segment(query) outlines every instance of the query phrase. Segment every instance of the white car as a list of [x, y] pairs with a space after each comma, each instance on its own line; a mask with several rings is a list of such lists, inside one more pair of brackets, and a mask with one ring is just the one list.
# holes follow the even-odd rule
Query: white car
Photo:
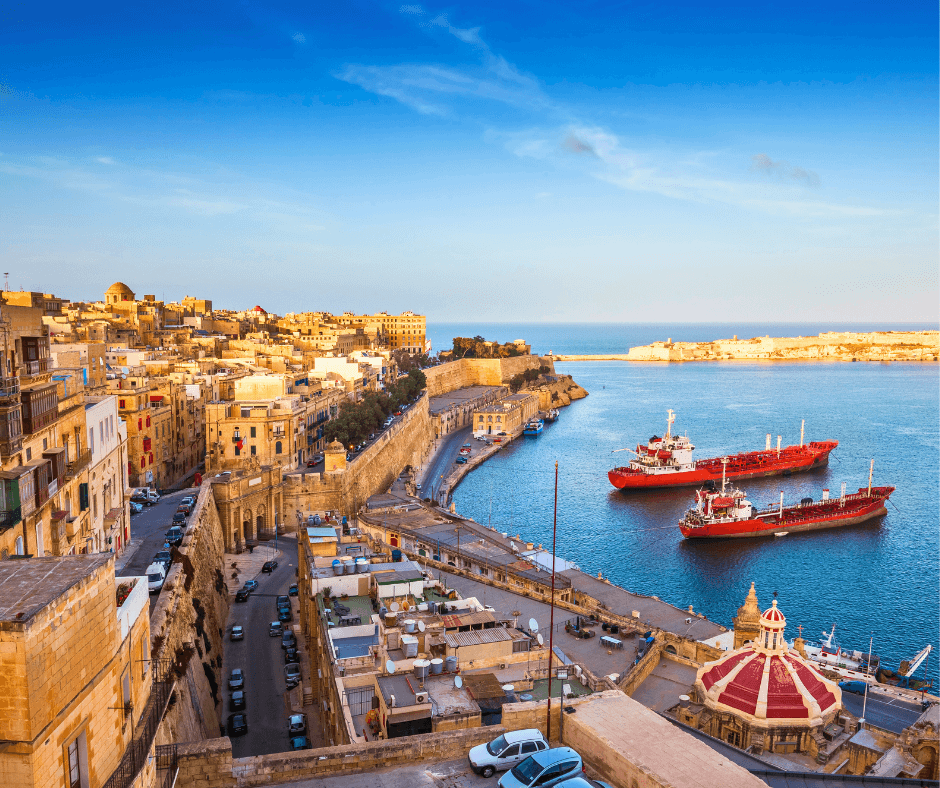
[[149, 565], [146, 571], [148, 579], [148, 589], [149, 593], [158, 593], [164, 584], [166, 576], [166, 572], [165, 565], [161, 562], [154, 562]]
[[489, 778], [497, 771], [504, 771], [510, 769], [536, 753], [547, 750], [549, 746], [539, 729], [527, 729], [507, 732], [489, 743], [472, 748], [468, 755], [471, 768], [476, 773]]

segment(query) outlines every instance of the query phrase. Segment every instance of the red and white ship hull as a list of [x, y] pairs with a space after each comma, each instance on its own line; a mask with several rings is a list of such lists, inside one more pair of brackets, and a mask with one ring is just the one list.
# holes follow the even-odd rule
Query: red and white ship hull
[[697, 492], [697, 508], [690, 509], [679, 525], [685, 538], [728, 538], [768, 536], [841, 527], [864, 522], [887, 513], [886, 503], [895, 488], [890, 486], [859, 489], [856, 494], [756, 512], [737, 490], [730, 494], [701, 491]]

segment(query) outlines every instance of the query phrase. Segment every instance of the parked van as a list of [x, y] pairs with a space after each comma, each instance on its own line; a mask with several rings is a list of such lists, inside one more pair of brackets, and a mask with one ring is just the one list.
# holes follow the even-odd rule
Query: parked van
[[148, 589], [150, 593], [157, 593], [161, 590], [166, 578], [166, 572], [165, 565], [161, 562], [154, 562], [148, 566], [146, 573], [148, 580]]
[[474, 772], [485, 777], [490, 777], [497, 771], [504, 771], [517, 765], [534, 753], [549, 749], [549, 746], [540, 730], [536, 729], [528, 729], [508, 732], [489, 743], [473, 747], [468, 754], [470, 765]]

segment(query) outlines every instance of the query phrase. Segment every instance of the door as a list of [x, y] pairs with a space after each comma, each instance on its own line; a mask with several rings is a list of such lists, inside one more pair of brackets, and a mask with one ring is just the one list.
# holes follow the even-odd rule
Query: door
[[504, 750], [497, 758], [497, 770], [507, 770], [513, 768], [520, 760], [520, 744], [513, 744]]

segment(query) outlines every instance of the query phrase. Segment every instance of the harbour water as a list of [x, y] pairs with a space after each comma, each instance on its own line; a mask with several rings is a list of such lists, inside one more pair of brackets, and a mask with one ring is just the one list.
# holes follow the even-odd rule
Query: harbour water
[[[867, 649], [870, 636], [884, 665], [893, 668], [929, 643], [937, 649], [940, 605], [938, 470], [940, 466], [940, 372], [936, 364], [800, 363], [698, 363], [666, 365], [600, 361], [557, 363], [557, 371], [571, 374], [591, 395], [569, 407], [536, 438], [520, 439], [469, 475], [453, 494], [458, 511], [476, 520], [551, 546], [554, 463], [559, 462], [558, 554], [633, 591], [654, 595], [728, 625], [754, 579], [762, 605], [769, 605], [775, 590], [788, 620], [788, 635], [815, 639], [836, 623], [836, 639], [849, 648]], [[766, 433], [783, 436], [783, 445], [799, 442], [800, 420], [806, 419], [806, 440], [835, 439], [840, 442], [827, 468], [788, 477], [746, 481], [740, 485], [757, 505], [776, 503], [782, 490], [787, 503], [820, 496], [824, 487], [837, 497], [843, 482], [850, 493], [867, 484], [869, 461], [875, 459], [874, 483], [897, 486], [885, 517], [854, 527], [762, 539], [685, 541], [676, 523], [690, 504], [693, 489], [627, 494], [614, 490], [605, 476], [609, 468], [628, 462], [629, 452], [611, 453], [664, 433], [668, 408], [677, 411], [675, 430], [689, 435], [700, 458], [764, 447]], [[694, 330], [665, 326], [618, 327], [614, 340], [606, 327], [547, 327], [537, 342], [532, 327], [508, 325], [496, 336], [493, 326], [468, 326], [469, 332], [504, 341], [521, 337], [533, 343], [533, 350], [561, 353], [611, 353], [659, 339], [692, 340], [726, 336], [809, 335], [824, 330], [868, 330], [884, 326], [709, 326]], [[938, 652], [928, 660], [927, 673], [937, 683]], [[914, 324], [893, 329], [931, 328]]]

